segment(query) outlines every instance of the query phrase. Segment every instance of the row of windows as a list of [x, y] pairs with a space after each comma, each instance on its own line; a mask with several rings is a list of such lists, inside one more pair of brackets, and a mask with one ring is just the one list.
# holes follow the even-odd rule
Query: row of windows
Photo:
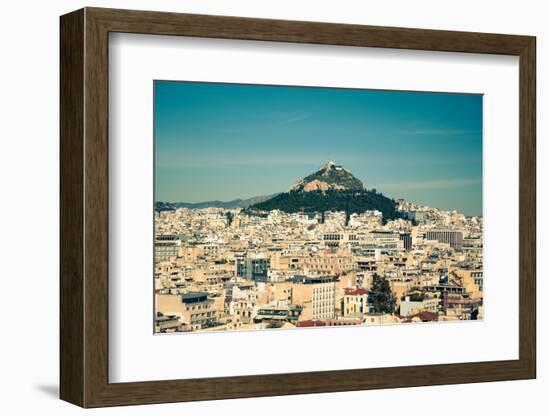
[[191, 320], [194, 321], [195, 321], [200, 318], [209, 318], [215, 316], [215, 313], [213, 312], [205, 312], [201, 313], [191, 314]]
[[[357, 302], [357, 297], [345, 297], [345, 302], [348, 303]], [[360, 297], [359, 300], [360, 303], [362, 303], [364, 302], [364, 298], [362, 297]]]
[[209, 309], [209, 304], [198, 304], [200, 305], [191, 306], [193, 307], [187, 306], [186, 309], [187, 311], [192, 310]]
[[313, 290], [313, 294], [320, 293], [328, 292], [332, 292], [334, 289], [335, 288], [331, 285], [332, 286], [328, 286], [314, 287]]

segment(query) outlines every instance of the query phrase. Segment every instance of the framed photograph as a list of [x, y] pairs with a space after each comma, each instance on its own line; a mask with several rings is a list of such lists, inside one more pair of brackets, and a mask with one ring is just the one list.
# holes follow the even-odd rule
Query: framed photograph
[[91, 8], [61, 16], [61, 137], [60, 398], [83, 407], [94, 407], [525, 379], [536, 378], [535, 37]]

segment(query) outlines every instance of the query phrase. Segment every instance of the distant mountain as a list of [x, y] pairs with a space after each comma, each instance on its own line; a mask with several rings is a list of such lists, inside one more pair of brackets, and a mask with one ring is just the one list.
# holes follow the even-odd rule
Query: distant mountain
[[155, 211], [159, 211], [157, 212], [164, 211], [172, 211], [176, 209], [176, 206], [172, 203], [160, 201], [156, 201], [158, 202], [155, 202]]
[[271, 195], [251, 197], [247, 199], [236, 199], [229, 201], [223, 201], [217, 200], [194, 203], [180, 202], [169, 202], [157, 201], [155, 204], [155, 210], [159, 211], [174, 210], [178, 208], [189, 208], [194, 209], [209, 208], [209, 207], [230, 209], [237, 208], [246, 208], [250, 206], [274, 198], [277, 194], [271, 194]]
[[320, 191], [336, 190], [347, 191], [363, 191], [364, 189], [363, 183], [358, 179], [348, 170], [341, 166], [336, 165], [333, 161], [330, 160], [317, 171], [300, 180], [291, 186], [289, 191], [305, 191], [303, 192]]
[[374, 190], [366, 190], [362, 182], [358, 179], [348, 170], [329, 161], [319, 170], [300, 180], [291, 186], [289, 192], [279, 194], [270, 199], [252, 205], [247, 208], [247, 212], [279, 210], [289, 213], [302, 212], [344, 211], [348, 214], [357, 213], [362, 213], [368, 210], [377, 210], [382, 212], [384, 221], [401, 217], [395, 201]]

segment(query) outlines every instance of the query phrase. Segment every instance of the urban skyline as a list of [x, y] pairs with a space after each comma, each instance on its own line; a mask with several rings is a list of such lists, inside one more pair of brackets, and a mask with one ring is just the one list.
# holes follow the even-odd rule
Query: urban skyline
[[284, 192], [288, 184], [310, 172], [329, 159], [350, 169], [370, 189], [374, 188], [386, 195], [446, 210], [455, 209], [468, 215], [482, 215], [482, 95], [339, 89], [155, 81], [155, 197], [157, 201], [180, 202], [226, 201]]
[[[155, 333], [182, 333], [375, 325], [483, 320], [482, 95], [458, 94], [155, 81], [155, 188], [154, 269]], [[246, 199], [228, 204], [216, 202]]]

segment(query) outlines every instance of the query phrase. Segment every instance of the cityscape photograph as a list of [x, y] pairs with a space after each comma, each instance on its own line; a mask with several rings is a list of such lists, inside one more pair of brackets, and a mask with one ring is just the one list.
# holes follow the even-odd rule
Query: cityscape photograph
[[483, 320], [483, 96], [479, 94], [427, 92], [172, 81], [154, 81], [154, 333], [176, 333], [262, 330]]

